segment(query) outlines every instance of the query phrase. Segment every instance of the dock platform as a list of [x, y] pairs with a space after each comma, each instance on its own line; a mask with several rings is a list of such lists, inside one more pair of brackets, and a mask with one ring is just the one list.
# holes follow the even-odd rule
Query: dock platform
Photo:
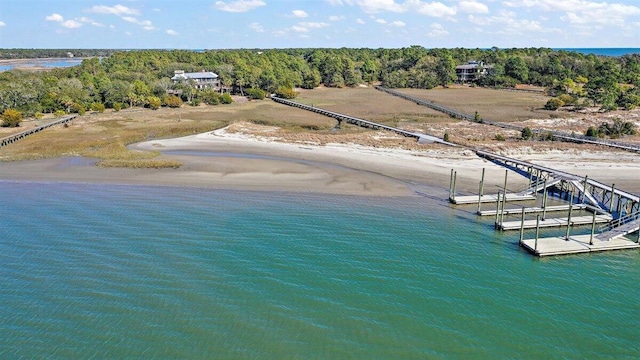
[[[544, 221], [540, 219], [539, 226], [541, 228], [556, 227], [566, 227], [568, 222], [568, 217], [561, 218], [546, 218]], [[497, 225], [497, 228], [504, 231], [509, 230], [519, 230], [522, 226], [521, 220], [517, 220], [515, 221], [505, 221]], [[571, 216], [571, 226], [582, 225], [588, 225], [593, 223], [593, 218], [592, 214], [587, 216]], [[595, 223], [606, 223], [612, 220], [611, 215], [607, 214], [602, 215], [595, 215]], [[529, 229], [536, 228], [537, 223], [536, 219], [524, 220], [524, 228]]]
[[570, 236], [568, 240], [564, 236], [555, 237], [539, 238], [536, 245], [536, 239], [530, 239], [522, 240], [520, 245], [533, 254], [540, 257], [547, 256], [585, 253], [615, 250], [632, 249], [636, 249], [640, 248], [640, 244], [634, 242], [626, 238], [620, 237], [609, 240], [602, 240], [598, 239], [594, 236], [592, 245], [590, 245], [591, 235], [577, 235]]
[[[457, 205], [466, 204], [478, 204], [479, 196], [477, 195], [470, 195], [468, 196], [457, 196], [450, 198], [450, 202]], [[527, 201], [534, 200], [537, 198], [533, 195], [527, 194], [510, 193], [506, 193], [506, 202], [521, 201]], [[483, 195], [479, 198], [481, 203], [496, 203], [498, 199], [498, 194], [489, 194], [487, 195]], [[502, 202], [502, 194], [500, 197]]]
[[[547, 206], [545, 210], [541, 207], [528, 207], [524, 209], [525, 214], [549, 212], [569, 211], [571, 205], [558, 205], [556, 206]], [[478, 212], [478, 215], [483, 216], [495, 216], [497, 212], [509, 215], [522, 214], [524, 208], [512, 208], [510, 209], [506, 209], [499, 211], [495, 209], [491, 210], [482, 210]], [[585, 204], [574, 204], [572, 207], [573, 210], [583, 210], [589, 206]]]

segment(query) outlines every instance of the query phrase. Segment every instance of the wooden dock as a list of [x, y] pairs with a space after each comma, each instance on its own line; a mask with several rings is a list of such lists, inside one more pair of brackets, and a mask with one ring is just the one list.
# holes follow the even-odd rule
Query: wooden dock
[[[487, 195], [482, 195], [481, 197], [477, 195], [461, 196], [456, 196], [450, 199], [451, 203], [459, 205], [464, 204], [478, 204], [479, 199], [481, 203], [496, 203], [498, 199], [498, 194], [489, 194]], [[527, 201], [534, 200], [537, 198], [533, 195], [528, 194], [510, 193], [506, 193], [506, 202], [521, 201]], [[502, 195], [499, 196], [502, 202]], [[495, 210], [494, 213], [495, 216]]]
[[[537, 224], [536, 218], [531, 220], [524, 220], [524, 226], [521, 220], [511, 221], [507, 221], [496, 224], [496, 228], [504, 231], [511, 230], [520, 230], [521, 228], [528, 229], [536, 228]], [[540, 228], [557, 227], [566, 227], [568, 224], [568, 217], [561, 218], [547, 218], [544, 220], [540, 220], [539, 225]], [[591, 214], [587, 216], [571, 216], [570, 226], [583, 225], [593, 224], [594, 218]], [[612, 219], [611, 215], [607, 214], [595, 215], [595, 223], [606, 223], [611, 221]]]
[[592, 235], [571, 235], [568, 240], [563, 236], [521, 240], [520, 245], [533, 254], [540, 257], [547, 256], [585, 253], [627, 249], [636, 249], [640, 248], [640, 244], [634, 242], [624, 237], [620, 237], [609, 240], [600, 240], [594, 236], [591, 242]]

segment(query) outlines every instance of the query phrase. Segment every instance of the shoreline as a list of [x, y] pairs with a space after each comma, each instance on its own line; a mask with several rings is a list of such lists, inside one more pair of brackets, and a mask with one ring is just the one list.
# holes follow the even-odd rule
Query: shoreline
[[[0, 181], [57, 182], [190, 187], [253, 191], [279, 191], [293, 193], [309, 193], [368, 196], [410, 196], [427, 195], [446, 199], [452, 169], [457, 172], [456, 193], [461, 194], [477, 194], [481, 171], [485, 169], [485, 189], [489, 192], [503, 186], [505, 169], [478, 157], [470, 150], [433, 145], [419, 151], [351, 144], [330, 143], [325, 145], [280, 142], [276, 139], [233, 132], [224, 129], [178, 138], [153, 140], [130, 145], [131, 150], [152, 150], [161, 152], [160, 158], [180, 161], [183, 165], [177, 169], [134, 169], [97, 167], [93, 159], [73, 157], [0, 163]], [[589, 152], [577, 150], [572, 154], [562, 151], [540, 153], [533, 150], [525, 151], [520, 149], [509, 156], [583, 176], [585, 175], [605, 183], [610, 179], [618, 188], [634, 193], [640, 193], [640, 164], [634, 162], [636, 155], [604, 152]], [[529, 180], [511, 173], [508, 177], [508, 187], [513, 190], [525, 189]]]

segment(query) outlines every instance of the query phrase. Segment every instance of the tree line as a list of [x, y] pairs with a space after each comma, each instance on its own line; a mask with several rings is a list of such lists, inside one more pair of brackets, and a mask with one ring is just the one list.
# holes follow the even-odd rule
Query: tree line
[[[640, 55], [636, 54], [615, 57], [599, 56], [546, 48], [480, 49], [455, 48], [451, 49], [428, 49], [418, 46], [395, 49], [342, 48], [336, 49], [253, 49], [200, 51], [178, 50], [138, 50], [132, 51], [84, 50], [94, 58], [84, 59], [80, 65], [41, 72], [13, 70], [0, 73], [0, 113], [12, 108], [29, 117], [44, 113], [81, 113], [90, 109], [121, 108], [132, 106], [179, 106], [184, 102], [194, 105], [204, 102], [212, 104], [228, 102], [229, 98], [210, 90], [196, 90], [187, 83], [174, 83], [170, 80], [176, 69], [191, 72], [205, 70], [217, 73], [224, 87], [237, 94], [255, 96], [276, 92], [293, 97], [293, 88], [311, 89], [322, 85], [332, 87], [350, 87], [365, 83], [378, 83], [391, 88], [431, 88], [448, 85], [456, 81], [455, 66], [473, 60], [488, 63], [488, 74], [477, 82], [478, 86], [511, 87], [521, 83], [542, 86], [557, 96], [559, 101], [548, 106], [599, 104], [605, 111], [620, 107], [630, 109], [640, 104]], [[73, 50], [0, 50], [0, 57], [56, 54]]]

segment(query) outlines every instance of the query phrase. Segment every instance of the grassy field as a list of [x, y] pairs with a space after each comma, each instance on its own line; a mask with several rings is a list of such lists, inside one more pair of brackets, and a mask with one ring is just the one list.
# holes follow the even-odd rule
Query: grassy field
[[[100, 159], [99, 166], [134, 167], [175, 167], [181, 164], [164, 159], [156, 152], [131, 152], [126, 146], [133, 143], [152, 139], [176, 137], [209, 131], [235, 123], [243, 122], [275, 127], [283, 139], [307, 139], [317, 143], [340, 142], [360, 142], [369, 144], [375, 131], [345, 124], [338, 133], [331, 130], [336, 124], [335, 120], [307, 111], [282, 105], [269, 100], [249, 101], [238, 96], [233, 104], [227, 105], [191, 107], [187, 106], [177, 109], [163, 108], [159, 110], [135, 109], [80, 116], [68, 126], [56, 126], [0, 149], [0, 161], [33, 159], [80, 155]], [[507, 138], [516, 140], [520, 137], [517, 131], [511, 133], [486, 125], [460, 121], [430, 109], [368, 87], [361, 88], [301, 90], [296, 101], [337, 112], [415, 131], [420, 131], [438, 136], [448, 133], [452, 139], [461, 143], [475, 144], [494, 141], [498, 131]], [[455, 109], [472, 114], [476, 111], [484, 118], [499, 121], [519, 121], [529, 119], [552, 119], [560, 117], [559, 113], [541, 110], [548, 98], [534, 93], [501, 91], [477, 88], [451, 88], [430, 90], [404, 89], [399, 90], [413, 96], [430, 100]], [[44, 119], [37, 121], [26, 121], [19, 131], [42, 122], [54, 119]], [[393, 146], [380, 143], [375, 146]], [[562, 116], [574, 116], [565, 112]]]
[[453, 87], [451, 88], [437, 88], [429, 90], [415, 89], [401, 89], [400, 92], [422, 99], [429, 100], [441, 105], [469, 114], [473, 114], [477, 111], [482, 118], [502, 122], [510, 122], [526, 120], [532, 118], [541, 119], [557, 117], [557, 112], [542, 109], [550, 97], [539, 94], [528, 92], [497, 90], [475, 87]]

